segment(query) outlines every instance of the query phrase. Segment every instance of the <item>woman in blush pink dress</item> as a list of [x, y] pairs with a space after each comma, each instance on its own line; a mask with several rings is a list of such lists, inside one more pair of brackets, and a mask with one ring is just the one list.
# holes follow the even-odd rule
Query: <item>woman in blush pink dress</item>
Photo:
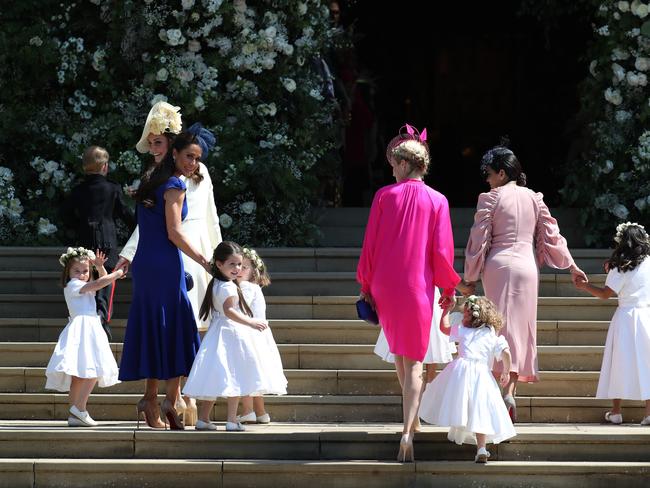
[[425, 130], [421, 135], [407, 125], [407, 133], [398, 135], [388, 145], [387, 156], [397, 183], [381, 188], [374, 196], [357, 272], [357, 279], [361, 285], [361, 297], [367, 300], [376, 310], [391, 353], [395, 355], [396, 370], [402, 386], [404, 425], [398, 460], [413, 460], [413, 445], [414, 425], [417, 415], [422, 384], [422, 363], [428, 346], [434, 302], [434, 286], [444, 289], [440, 304], [445, 308], [453, 305], [454, 288], [461, 279], [453, 268], [454, 251], [452, 231], [447, 200], [442, 194], [425, 185], [422, 179], [428, 168], [430, 159]]
[[[479, 195], [476, 214], [465, 254], [464, 280], [458, 288], [465, 294], [473, 293], [475, 282], [481, 277], [486, 297], [493, 301], [505, 319], [504, 326], [500, 333], [508, 341], [512, 356], [509, 382], [504, 390], [504, 399], [512, 419], [516, 421], [516, 406], [514, 398], [518, 381], [538, 382], [536, 332], [539, 268], [544, 264], [557, 269], [570, 269], [574, 283], [579, 277], [586, 280], [586, 276], [576, 265], [568, 249], [566, 241], [560, 234], [557, 222], [551, 215], [541, 193], [536, 193], [526, 187], [526, 177], [518, 160], [511, 150], [504, 146], [496, 146], [482, 157], [481, 170], [491, 188], [490, 192]], [[501, 373], [501, 362], [494, 365], [494, 374]]]

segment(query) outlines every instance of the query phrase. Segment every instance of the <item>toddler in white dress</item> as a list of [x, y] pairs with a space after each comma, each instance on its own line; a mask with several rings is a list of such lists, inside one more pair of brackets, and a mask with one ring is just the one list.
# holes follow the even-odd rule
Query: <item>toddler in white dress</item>
[[215, 401], [219, 397], [227, 397], [227, 431], [244, 431], [244, 427], [237, 419], [237, 408], [241, 397], [280, 393], [269, 380], [265, 371], [266, 366], [258, 354], [251, 332], [256, 331], [263, 331], [269, 327], [266, 320], [254, 317], [250, 307], [244, 298], [243, 293], [235, 281], [242, 267], [242, 249], [236, 244], [225, 240], [218, 245], [213, 254], [213, 277], [200, 310], [201, 317], [211, 316], [210, 326], [201, 344], [182, 393], [200, 401], [196, 430], [216, 430], [216, 426], [210, 422], [210, 413]]
[[448, 439], [458, 444], [467, 443], [477, 445], [476, 462], [485, 463], [489, 455], [486, 449], [486, 442], [499, 443], [516, 435], [498, 386], [491, 372], [492, 360], [503, 360], [505, 368], [500, 380], [503, 385], [509, 380], [510, 352], [505, 338], [497, 336], [495, 332], [502, 327], [502, 320], [493, 303], [486, 298], [471, 295], [466, 301], [463, 315], [455, 313], [450, 316], [451, 329], [446, 327], [447, 320], [440, 321], [443, 332], [448, 333], [450, 340], [458, 342], [458, 357], [448, 365], [426, 388], [421, 401], [419, 415], [425, 422], [449, 428]]
[[[96, 309], [95, 292], [109, 285], [124, 274], [120, 269], [108, 275], [103, 265], [106, 260], [105, 254], [98, 251], [96, 256], [92, 251], [80, 248], [70, 248], [58, 260], [64, 268], [62, 274], [62, 284], [64, 288], [64, 295], [69, 313], [69, 322], [61, 333], [46, 369], [46, 388], [69, 393], [70, 411], [68, 426], [93, 426], [97, 425], [87, 411], [87, 401], [96, 383], [101, 387], [108, 387], [118, 383], [118, 368]], [[97, 270], [100, 277], [96, 280], [91, 280], [91, 263]]]
[[[259, 319], [266, 320], [266, 302], [261, 288], [269, 285], [271, 281], [265, 264], [254, 249], [243, 248], [243, 259], [241, 271], [237, 281], [241, 288], [246, 301], [250, 306], [254, 317]], [[271, 390], [277, 394], [286, 394], [287, 381], [283, 371], [283, 367], [280, 355], [272, 333], [270, 327], [261, 331], [251, 330], [250, 334], [258, 355], [264, 367]], [[238, 417], [238, 421], [245, 424], [249, 423], [268, 424], [271, 416], [266, 412], [263, 396], [259, 395], [254, 397], [250, 396], [242, 397], [242, 415]]]
[[615, 237], [616, 247], [606, 265], [608, 272], [605, 287], [599, 287], [582, 280], [577, 282], [576, 286], [599, 298], [605, 299], [618, 295], [618, 307], [612, 319], [607, 335], [596, 398], [613, 399], [613, 408], [605, 414], [605, 421], [620, 425], [623, 421], [621, 406], [622, 399], [645, 401], [645, 413], [640, 425], [650, 425], [650, 258], [650, 239], [643, 226], [630, 222], [618, 225]]

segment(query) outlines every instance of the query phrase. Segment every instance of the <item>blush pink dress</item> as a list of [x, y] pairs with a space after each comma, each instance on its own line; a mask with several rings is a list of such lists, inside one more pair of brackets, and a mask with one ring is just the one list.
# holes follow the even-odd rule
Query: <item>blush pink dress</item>
[[[551, 215], [541, 193], [536, 193], [527, 188], [510, 183], [479, 196], [476, 214], [465, 254], [465, 270], [464, 279], [469, 282], [475, 282], [481, 277], [486, 297], [493, 301], [506, 321], [500, 332], [509, 343], [512, 357], [511, 372], [519, 373], [519, 381], [538, 382], [538, 369], [536, 335], [537, 305], [539, 278], [539, 268], [544, 264], [559, 269], [569, 268], [574, 262], [569, 252], [566, 241], [560, 234], [557, 222]], [[498, 372], [502, 371], [502, 363], [495, 363], [494, 370]]]
[[361, 285], [362, 292], [372, 295], [375, 301], [380, 322], [391, 352], [421, 362], [424, 358], [428, 347], [434, 303], [434, 286], [444, 288], [443, 295], [451, 295], [460, 278], [453, 268], [454, 250], [452, 230], [447, 199], [440, 193], [427, 186], [420, 179], [409, 179], [381, 188], [375, 195], [371, 209], [357, 272], [357, 279]]

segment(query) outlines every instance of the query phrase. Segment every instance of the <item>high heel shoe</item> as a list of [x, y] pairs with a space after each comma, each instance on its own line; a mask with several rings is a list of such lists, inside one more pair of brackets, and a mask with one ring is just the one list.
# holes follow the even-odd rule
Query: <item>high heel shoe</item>
[[169, 423], [170, 430], [184, 430], [184, 425], [178, 416], [178, 415], [171, 402], [166, 398], [163, 402], [161, 406], [161, 410], [164, 418], [165, 430], [167, 427], [167, 423]]
[[514, 398], [513, 395], [508, 394], [504, 396], [503, 395], [503, 400], [507, 408], [507, 410], [512, 422], [515, 423], [517, 420], [517, 418], [516, 403]]
[[158, 404], [156, 398], [146, 399], [148, 398], [143, 398], [138, 401], [136, 408], [137, 410], [137, 427], [139, 430], [139, 425], [141, 418], [141, 414], [144, 414], [146, 424], [150, 427], [160, 429], [166, 427], [160, 419], [160, 414], [158, 408]]
[[413, 438], [411, 434], [403, 434], [400, 442], [399, 453], [398, 451], [397, 461], [404, 463], [407, 462], [414, 462], [414, 457]]
[[184, 398], [185, 407], [182, 413], [182, 419], [185, 426], [195, 426], [197, 422], [198, 418], [198, 411], [196, 401], [194, 398], [186, 397]]

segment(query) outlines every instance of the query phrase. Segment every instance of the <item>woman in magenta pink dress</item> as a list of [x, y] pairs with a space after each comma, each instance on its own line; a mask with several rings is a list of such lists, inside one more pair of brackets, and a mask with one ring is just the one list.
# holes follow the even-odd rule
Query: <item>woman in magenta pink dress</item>
[[453, 305], [454, 288], [461, 279], [453, 269], [454, 249], [448, 203], [445, 196], [424, 184], [422, 179], [428, 169], [430, 159], [425, 130], [421, 135], [407, 124], [407, 133], [398, 135], [388, 145], [387, 156], [397, 183], [381, 188], [374, 196], [357, 271], [357, 279], [361, 285], [361, 294], [376, 310], [391, 352], [395, 355], [395, 365], [402, 387], [404, 424], [398, 460], [413, 459], [413, 436], [422, 385], [422, 362], [428, 346], [434, 302], [434, 286], [442, 288], [441, 306], [446, 307]]
[[[587, 277], [576, 265], [568, 249], [566, 241], [560, 234], [557, 222], [551, 215], [541, 193], [536, 193], [526, 187], [526, 177], [518, 160], [511, 150], [504, 146], [496, 146], [484, 155], [481, 164], [481, 170], [492, 191], [479, 196], [474, 222], [466, 249], [464, 279], [458, 288], [465, 294], [473, 292], [475, 282], [481, 277], [486, 297], [493, 301], [505, 319], [504, 326], [500, 332], [508, 341], [512, 356], [509, 382], [504, 391], [504, 398], [512, 419], [516, 421], [516, 406], [514, 398], [518, 381], [533, 382], [539, 381], [537, 359], [536, 332], [539, 268], [544, 264], [557, 269], [569, 269], [575, 282], [578, 277]], [[502, 366], [500, 362], [494, 366], [494, 373], [501, 373]]]

